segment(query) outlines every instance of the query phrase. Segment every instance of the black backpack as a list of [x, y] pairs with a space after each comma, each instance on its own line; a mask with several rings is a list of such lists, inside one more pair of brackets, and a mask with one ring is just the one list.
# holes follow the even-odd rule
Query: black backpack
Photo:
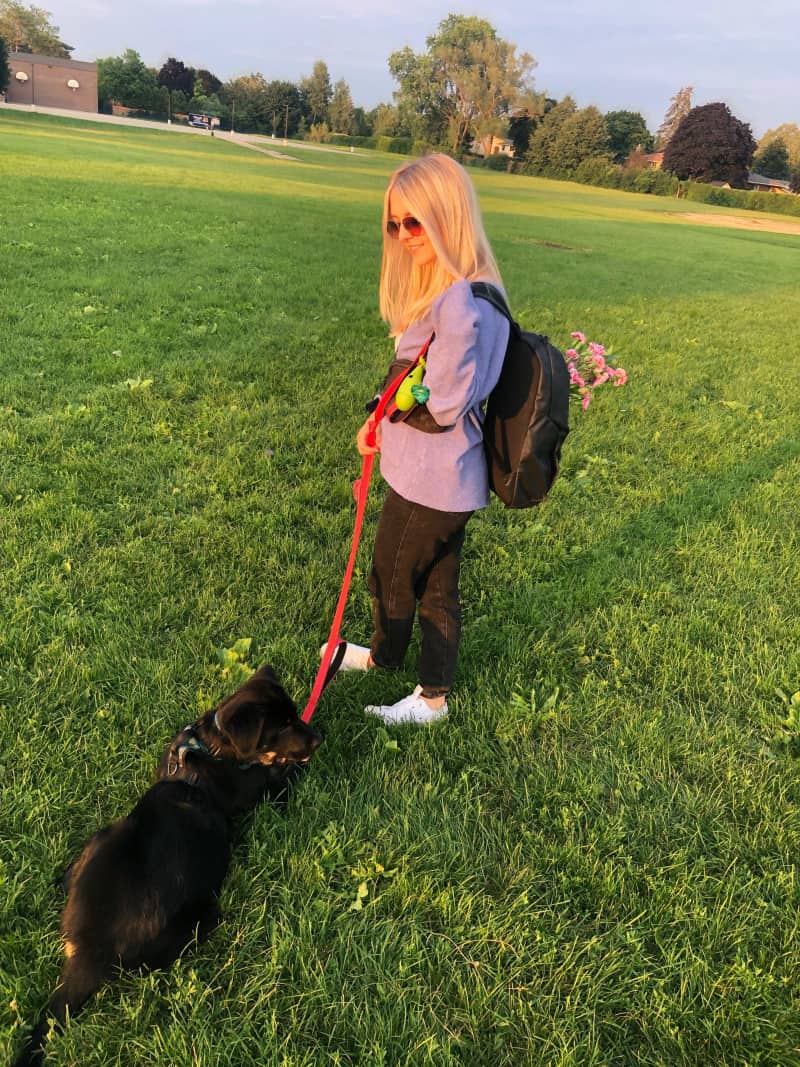
[[500, 291], [488, 283], [476, 282], [471, 284], [473, 295], [487, 301], [510, 321], [510, 333], [500, 378], [488, 398], [483, 429], [490, 487], [507, 508], [527, 508], [542, 502], [558, 475], [562, 443], [569, 432], [568, 419], [570, 391], [570, 379], [564, 355], [551, 344], [546, 336], [523, 331], [515, 321]]

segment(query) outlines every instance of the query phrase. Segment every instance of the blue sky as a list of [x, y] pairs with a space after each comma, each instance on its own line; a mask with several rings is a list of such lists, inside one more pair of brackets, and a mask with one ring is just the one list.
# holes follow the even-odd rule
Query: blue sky
[[572, 93], [580, 107], [594, 104], [604, 111], [622, 109], [641, 111], [653, 133], [662, 120], [672, 95], [682, 86], [694, 86], [694, 105], [723, 100], [738, 118], [750, 124], [756, 137], [785, 122], [800, 123], [800, 67], [797, 44], [799, 11], [797, 0], [674, 0], [664, 5], [635, 5], [629, 0], [550, 0], [536, 5], [530, 0], [493, 0], [480, 7], [440, 0], [295, 0], [291, 3], [268, 3], [258, 0], [137, 0], [134, 5], [120, 0], [36, 0], [50, 12], [64, 40], [75, 47], [74, 58], [88, 61], [134, 48], [148, 65], [160, 66], [170, 54], [193, 66], [208, 68], [222, 79], [258, 71], [268, 79], [301, 80], [320, 58], [327, 63], [332, 80], [346, 79], [356, 104], [368, 108], [391, 99], [395, 85], [387, 69], [388, 54], [407, 45], [417, 52], [425, 50], [425, 39], [450, 12], [485, 17], [503, 37], [536, 58], [535, 87], [557, 98]]

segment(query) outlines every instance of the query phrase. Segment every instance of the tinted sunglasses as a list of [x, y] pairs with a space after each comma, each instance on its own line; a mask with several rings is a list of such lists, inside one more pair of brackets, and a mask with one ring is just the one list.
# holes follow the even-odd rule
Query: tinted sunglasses
[[401, 221], [388, 220], [386, 224], [386, 230], [388, 235], [393, 238], [398, 238], [400, 232], [401, 226], [405, 228], [408, 234], [413, 237], [418, 237], [423, 233], [424, 228], [421, 222], [413, 216], [406, 216]]

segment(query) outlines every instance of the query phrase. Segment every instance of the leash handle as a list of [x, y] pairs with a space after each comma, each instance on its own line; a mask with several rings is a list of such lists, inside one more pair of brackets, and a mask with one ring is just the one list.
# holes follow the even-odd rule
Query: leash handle
[[[375, 456], [374, 452], [362, 457], [362, 467], [360, 477], [352, 484], [357, 506], [350, 554], [327, 642], [309, 699], [301, 716], [302, 721], [308, 723], [313, 715], [323, 690], [338, 671], [346, 650], [346, 643], [340, 637], [340, 630], [355, 564], [363, 522]], [[413, 363], [389, 385], [382, 395], [373, 413], [366, 437], [368, 447], [375, 447], [377, 426], [386, 413], [402, 382], [426, 355], [433, 339], [432, 335], [424, 344]]]

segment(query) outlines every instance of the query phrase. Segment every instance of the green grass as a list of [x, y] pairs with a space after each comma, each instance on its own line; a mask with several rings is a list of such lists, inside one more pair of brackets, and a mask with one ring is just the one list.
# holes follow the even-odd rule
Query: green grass
[[[286, 817], [266, 807], [242, 824], [222, 903], [225, 920], [209, 941], [164, 974], [128, 974], [98, 996], [47, 1050], [52, 1065], [392, 1065], [796, 1065], [800, 1060], [797, 855], [800, 724], [790, 696], [800, 688], [798, 478], [800, 474], [799, 237], [686, 224], [682, 202], [474, 171], [488, 227], [517, 316], [564, 347], [573, 328], [615, 348], [631, 379], [575, 416], [562, 475], [546, 505], [529, 513], [507, 514], [496, 503], [471, 523], [463, 574], [465, 637], [450, 721], [429, 731], [387, 731], [363, 715], [363, 703], [399, 698], [414, 683], [413, 656], [402, 676], [341, 678], [326, 691], [315, 720], [327, 736]], [[52, 882], [94, 829], [126, 811], [148, 784], [169, 736], [232, 688], [215, 652], [251, 637], [250, 663], [272, 662], [299, 703], [306, 700], [341, 581], [354, 516], [349, 485], [360, 467], [352, 439], [392, 352], [376, 310], [381, 192], [397, 158], [290, 150], [296, 161], [280, 161], [213, 139], [0, 112], [2, 312], [0, 316], [0, 887], [0, 1048], [6, 1057], [58, 979], [60, 898]], [[368, 638], [369, 603], [364, 580], [382, 489], [374, 487], [345, 628], [352, 640]]]

